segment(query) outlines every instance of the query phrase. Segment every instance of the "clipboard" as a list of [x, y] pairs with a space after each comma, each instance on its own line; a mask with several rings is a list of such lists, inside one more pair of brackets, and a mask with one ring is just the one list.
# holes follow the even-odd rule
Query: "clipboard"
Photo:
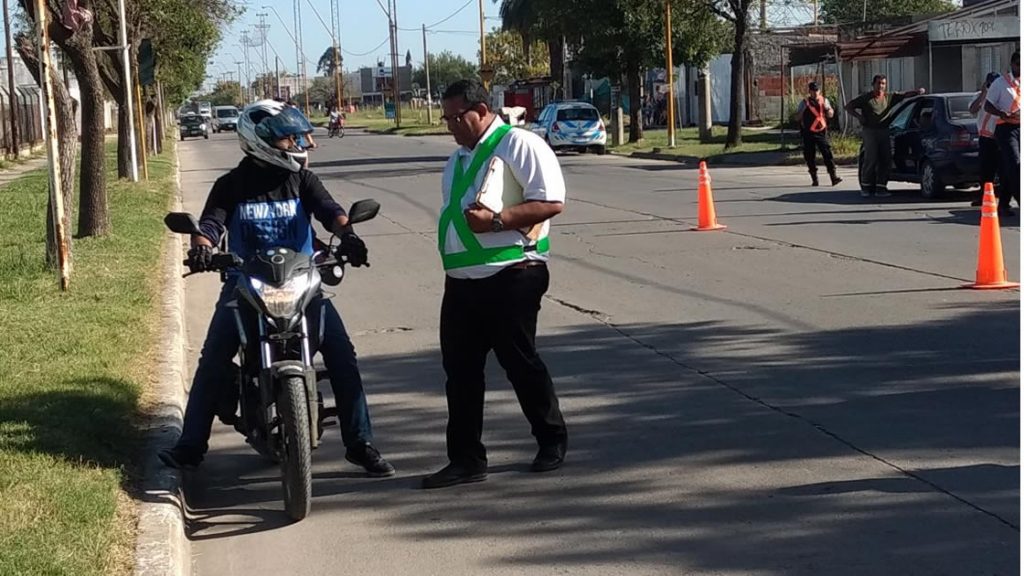
[[[476, 203], [496, 214], [500, 213], [505, 206], [513, 206], [524, 203], [523, 187], [505, 169], [505, 164], [499, 157], [495, 156], [490, 160], [475, 199]], [[516, 229], [530, 241], [537, 241], [540, 237], [543, 226], [543, 221], [530, 227]], [[501, 183], [500, 188], [492, 185], [498, 178]]]

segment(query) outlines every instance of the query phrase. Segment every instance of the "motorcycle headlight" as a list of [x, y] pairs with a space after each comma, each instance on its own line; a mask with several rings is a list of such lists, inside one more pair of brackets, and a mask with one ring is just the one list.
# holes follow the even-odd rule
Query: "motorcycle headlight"
[[250, 279], [250, 285], [263, 303], [269, 315], [276, 318], [290, 318], [298, 312], [298, 308], [310, 284], [310, 277], [308, 273], [291, 279], [279, 287], [274, 287], [255, 278]]

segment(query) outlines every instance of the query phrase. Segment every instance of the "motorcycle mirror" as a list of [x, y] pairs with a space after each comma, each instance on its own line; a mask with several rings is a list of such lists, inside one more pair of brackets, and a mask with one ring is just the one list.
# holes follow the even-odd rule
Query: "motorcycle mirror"
[[168, 229], [175, 233], [184, 234], [201, 234], [198, 222], [192, 214], [185, 212], [172, 212], [165, 215], [164, 222]]
[[355, 202], [351, 205], [348, 216], [351, 224], [367, 221], [373, 219], [378, 214], [380, 207], [379, 203], [371, 199], [366, 199]]

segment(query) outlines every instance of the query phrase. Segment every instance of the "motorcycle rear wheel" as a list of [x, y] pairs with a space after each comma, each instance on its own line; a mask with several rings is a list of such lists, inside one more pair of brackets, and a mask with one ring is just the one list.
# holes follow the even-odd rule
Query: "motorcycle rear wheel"
[[289, 377], [281, 383], [276, 401], [277, 411], [280, 418], [280, 430], [282, 446], [281, 470], [285, 509], [288, 515], [296, 521], [304, 519], [310, 511], [312, 494], [310, 429], [304, 381], [297, 377]]

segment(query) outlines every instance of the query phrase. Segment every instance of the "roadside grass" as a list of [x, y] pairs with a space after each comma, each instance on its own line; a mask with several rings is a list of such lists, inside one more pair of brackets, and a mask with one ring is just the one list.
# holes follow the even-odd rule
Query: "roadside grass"
[[107, 146], [108, 190], [113, 234], [104, 238], [75, 239], [73, 246], [73, 268], [69, 292], [60, 294], [54, 273], [44, 268], [47, 179], [45, 171], [33, 172], [0, 188], [0, 319], [5, 337], [0, 345], [0, 574], [118, 575], [131, 573], [134, 554], [135, 509], [126, 491], [133, 473], [132, 461], [140, 443], [135, 424], [150, 381], [155, 349], [164, 215], [174, 194], [174, 152], [170, 142], [161, 156], [149, 159], [150, 182], [130, 183], [117, 181], [114, 146]]
[[[803, 162], [800, 135], [795, 131], [786, 131], [782, 137], [777, 129], [744, 129], [742, 135], [742, 144], [736, 148], [725, 149], [726, 127], [714, 126], [712, 139], [708, 142], [700, 142], [698, 128], [684, 128], [676, 131], [676, 146], [669, 149], [666, 129], [649, 129], [644, 131], [644, 137], [641, 141], [608, 148], [613, 153], [628, 155], [637, 152], [651, 152], [682, 157], [711, 158], [726, 160], [732, 156], [774, 152], [780, 155], [775, 163], [790, 164], [798, 164]], [[834, 153], [838, 161], [855, 161], [860, 142], [856, 137], [833, 134], [831, 138]]]

